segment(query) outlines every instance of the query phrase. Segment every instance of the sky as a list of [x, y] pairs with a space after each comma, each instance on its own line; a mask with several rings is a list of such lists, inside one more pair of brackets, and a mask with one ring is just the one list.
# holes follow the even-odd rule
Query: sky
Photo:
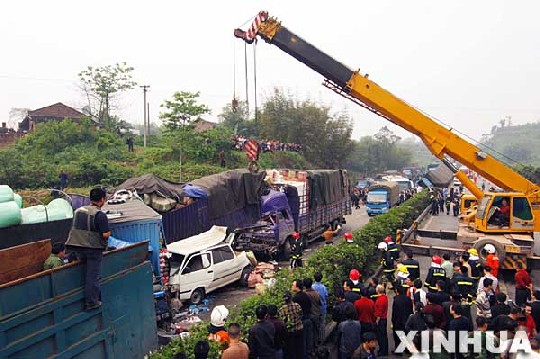
[[[257, 0], [199, 1], [55, 1], [1, 1], [0, 11], [0, 122], [8, 122], [10, 108], [39, 108], [59, 102], [80, 109], [86, 104], [78, 85], [77, 74], [88, 66], [101, 66], [123, 62], [135, 68], [133, 75], [139, 85], [149, 85], [150, 121], [158, 121], [160, 105], [176, 91], [200, 91], [200, 101], [213, 110], [206, 118], [216, 122], [222, 109], [235, 95], [242, 101], [246, 96], [243, 41], [233, 38], [233, 29], [242, 26], [245, 30], [259, 10], [266, 10], [290, 30], [352, 69], [359, 69], [384, 88], [463, 134], [477, 139], [501, 119], [511, 116], [513, 125], [540, 121], [540, 2], [532, 0], [513, 1], [493, 0], [414, 1], [392, 0], [362, 1], [261, 1]], [[308, 99], [331, 108], [334, 113], [346, 111], [354, 121], [353, 138], [373, 134], [386, 125], [401, 136], [410, 137], [407, 132], [370, 113], [322, 86], [323, 77], [272, 45], [259, 40], [254, 54], [253, 46], [248, 46], [248, 97], [253, 110], [255, 94], [253, 60], [256, 59], [257, 101], [259, 105], [272, 94], [274, 88], [280, 88], [300, 100]], [[123, 94], [119, 100], [117, 114], [128, 122], [143, 124], [143, 91], [138, 87]]]

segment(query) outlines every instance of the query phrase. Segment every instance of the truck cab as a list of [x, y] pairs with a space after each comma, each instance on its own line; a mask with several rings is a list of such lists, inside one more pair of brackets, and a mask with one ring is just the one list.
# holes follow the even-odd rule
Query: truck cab
[[486, 193], [479, 203], [475, 222], [477, 230], [486, 233], [494, 232], [497, 233], [530, 233], [534, 231], [534, 217], [533, 212], [527, 197], [520, 193], [501, 193], [492, 192]]
[[400, 189], [398, 182], [388, 181], [369, 186], [366, 204], [366, 213], [370, 216], [387, 213], [391, 208], [398, 204]]

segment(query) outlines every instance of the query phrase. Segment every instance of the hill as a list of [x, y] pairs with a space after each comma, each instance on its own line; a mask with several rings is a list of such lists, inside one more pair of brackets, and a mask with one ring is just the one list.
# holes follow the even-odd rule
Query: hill
[[514, 166], [516, 164], [511, 160], [527, 165], [540, 166], [540, 143], [537, 138], [540, 138], [540, 123], [528, 123], [530, 124], [505, 126], [493, 126], [491, 135], [482, 142], [497, 152], [489, 152], [504, 162]]

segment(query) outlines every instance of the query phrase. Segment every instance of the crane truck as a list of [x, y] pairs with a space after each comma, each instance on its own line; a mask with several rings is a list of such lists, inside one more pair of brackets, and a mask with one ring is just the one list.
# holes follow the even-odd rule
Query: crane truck
[[[479, 200], [474, 223], [458, 228], [458, 238], [465, 246], [475, 247], [481, 252], [487, 242], [496, 245], [500, 259], [505, 257], [511, 261], [504, 261], [505, 265], [521, 262], [527, 265], [537, 261], [533, 251], [534, 239], [540, 230], [540, 221], [536, 220], [540, 214], [540, 187], [530, 181], [494, 157], [469, 142], [371, 80], [368, 75], [351, 69], [320, 50], [297, 35], [284, 26], [274, 17], [269, 16], [267, 12], [261, 11], [256, 17], [248, 30], [235, 29], [234, 35], [248, 43], [255, 41], [258, 36], [268, 43], [276, 46], [324, 77], [324, 86], [364, 108], [418, 136], [437, 158], [444, 160], [447, 156], [475, 171], [498, 187], [505, 189], [506, 193], [492, 192], [484, 193], [463, 178], [466, 174], [456, 170], [455, 175]], [[500, 209], [504, 203], [510, 206], [510, 210], [505, 210], [506, 218], [502, 218]]]

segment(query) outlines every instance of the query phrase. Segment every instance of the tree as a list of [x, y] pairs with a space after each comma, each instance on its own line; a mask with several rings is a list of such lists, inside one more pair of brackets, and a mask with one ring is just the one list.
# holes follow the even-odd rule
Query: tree
[[222, 113], [218, 116], [221, 120], [221, 125], [231, 130], [235, 134], [241, 135], [245, 136], [249, 138], [254, 138], [258, 137], [258, 128], [254, 122], [248, 118], [248, 109], [247, 105], [245, 101], [239, 101], [235, 110], [233, 110], [232, 104], [228, 104], [222, 109]]
[[134, 88], [137, 84], [132, 78], [133, 67], [128, 66], [125, 62], [99, 67], [95, 67], [89, 66], [78, 74], [81, 84], [81, 88], [85, 94], [88, 102], [88, 107], [85, 107], [90, 116], [97, 117], [100, 123], [110, 127], [110, 110], [115, 97], [119, 93]]
[[183, 127], [192, 123], [196, 119], [203, 114], [210, 113], [210, 110], [205, 104], [198, 104], [199, 92], [194, 93], [183, 91], [178, 91], [173, 94], [172, 100], [167, 100], [160, 106], [166, 109], [164, 112], [160, 113], [160, 118], [164, 120], [164, 124], [167, 131], [174, 131], [183, 128]]

